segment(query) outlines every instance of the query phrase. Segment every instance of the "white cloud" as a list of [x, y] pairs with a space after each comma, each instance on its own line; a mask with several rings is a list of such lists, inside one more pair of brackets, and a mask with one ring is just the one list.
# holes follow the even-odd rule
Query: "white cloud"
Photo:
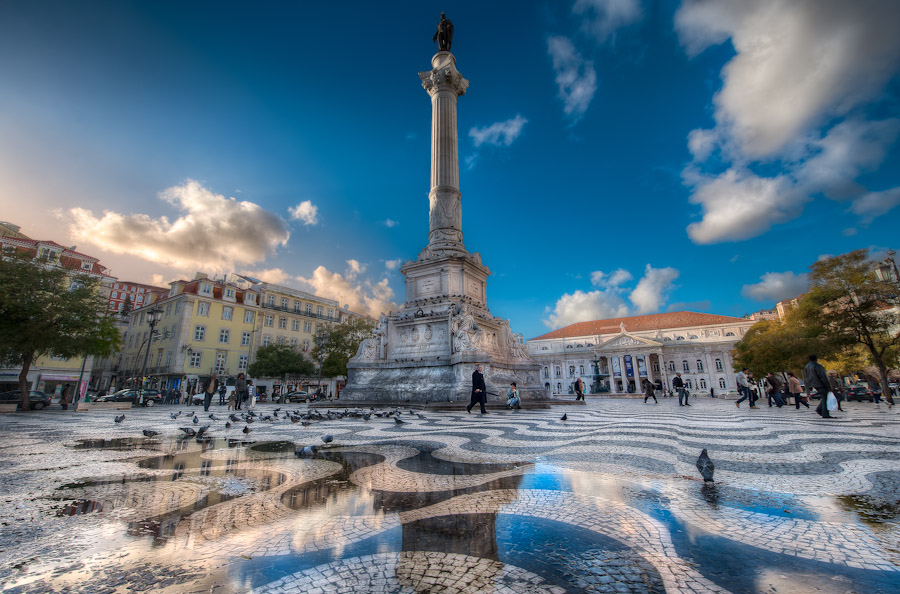
[[591, 273], [590, 278], [592, 285], [603, 288], [609, 288], [618, 287], [624, 283], [633, 280], [633, 276], [629, 271], [620, 268], [609, 274], [603, 272], [598, 270]]
[[398, 259], [388, 260], [385, 261], [385, 268], [389, 270], [393, 270], [397, 269], [403, 264], [403, 260], [399, 258]]
[[604, 41], [612, 37], [616, 30], [623, 26], [639, 21], [642, 16], [640, 0], [576, 0], [572, 10], [575, 14], [588, 16], [583, 25], [583, 29], [596, 37], [599, 41]]
[[346, 261], [348, 267], [345, 271], [345, 275], [348, 280], [355, 280], [361, 273], [365, 272], [367, 266], [361, 263], [354, 259], [351, 259]]
[[712, 45], [731, 40], [737, 55], [723, 68], [724, 85], [715, 98], [717, 124], [727, 126], [745, 154], [754, 157], [771, 155], [829, 115], [843, 115], [872, 98], [900, 66], [900, 37], [897, 33], [897, 24], [900, 20], [900, 4], [894, 0], [759, 0], [753, 1], [731, 0], [716, 2], [684, 2], [676, 13], [675, 22], [680, 39], [690, 55], [695, 55]]
[[679, 277], [679, 271], [671, 267], [655, 269], [648, 263], [645, 268], [645, 273], [643, 277], [629, 296], [630, 301], [635, 305], [637, 314], [645, 314], [658, 312], [667, 299], [668, 295], [674, 287], [674, 281]]
[[306, 225], [314, 225], [318, 223], [318, 207], [313, 204], [310, 200], [306, 200], [293, 207], [288, 209], [292, 219], [301, 221]]
[[867, 224], [871, 222], [876, 218], [888, 212], [900, 204], [900, 187], [896, 187], [885, 191], [868, 193], [857, 199], [852, 202], [850, 209], [854, 214], [860, 216], [862, 223]]
[[393, 220], [389, 218], [388, 218], [383, 221], [383, 223], [387, 228], [392, 228], [398, 225], [400, 223], [397, 221]]
[[680, 275], [676, 269], [669, 267], [657, 269], [648, 264], [643, 277], [629, 295], [630, 306], [623, 296], [627, 289], [622, 285], [634, 279], [631, 273], [621, 268], [608, 275], [599, 270], [591, 273], [591, 282], [600, 289], [586, 292], [578, 290], [571, 294], [565, 294], [559, 298], [553, 308], [546, 308], [547, 317], [542, 322], [547, 326], [554, 329], [578, 322], [648, 313], [659, 311], [674, 286], [674, 281]]
[[548, 52], [552, 59], [560, 97], [564, 104], [564, 113], [576, 121], [584, 115], [597, 89], [597, 79], [596, 72], [591, 61], [586, 61], [576, 49], [569, 38], [562, 36], [548, 37]]
[[469, 132], [469, 136], [473, 139], [474, 146], [477, 148], [483, 144], [488, 144], [496, 146], [509, 146], [521, 135], [524, 126], [529, 120], [518, 114], [507, 121], [497, 122], [482, 128], [476, 127], [472, 127]]
[[173, 221], [164, 216], [157, 218], [144, 214], [123, 214], [106, 210], [100, 218], [87, 209], [73, 208], [68, 211], [71, 218], [70, 233], [77, 240], [117, 254], [129, 254], [160, 264], [183, 269], [202, 268], [232, 269], [236, 264], [248, 264], [262, 260], [270, 253], [287, 242], [290, 235], [282, 218], [249, 201], [238, 201], [210, 191], [194, 180], [188, 180], [184, 184], [170, 188], [160, 193], [159, 197], [177, 208], [183, 214]]
[[239, 273], [262, 281], [268, 283], [279, 285], [285, 285], [286, 281], [292, 278], [287, 272], [280, 268], [274, 268], [257, 270], [245, 270]]
[[688, 136], [688, 147], [695, 160], [704, 161], [710, 156], [720, 143], [719, 135], [716, 130], [696, 129], [690, 132]]
[[298, 277], [298, 281], [316, 295], [327, 298], [338, 300], [342, 308], [346, 303], [353, 311], [376, 317], [383, 313], [399, 310], [399, 305], [393, 302], [394, 291], [390, 288], [387, 277], [377, 282], [365, 281], [359, 282], [354, 275], [353, 278], [330, 271], [323, 266], [318, 266], [310, 278]]
[[771, 272], [763, 275], [759, 283], [744, 285], [740, 293], [745, 297], [757, 301], [777, 302], [796, 297], [806, 291], [809, 285], [807, 274], [797, 274], [789, 271], [780, 273]]
[[790, 220], [799, 215], [808, 199], [807, 195], [798, 189], [789, 177], [782, 175], [771, 178], [760, 177], [748, 171], [732, 168], [716, 177], [687, 178], [696, 185], [690, 201], [702, 206], [703, 216], [701, 221], [692, 223], [686, 228], [693, 243], [708, 244], [726, 241], [739, 241], [756, 236], [770, 229], [772, 225]]

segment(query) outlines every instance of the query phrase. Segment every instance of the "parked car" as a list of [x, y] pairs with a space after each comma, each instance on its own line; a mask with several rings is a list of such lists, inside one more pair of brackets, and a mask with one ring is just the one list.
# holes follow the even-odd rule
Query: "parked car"
[[[112, 394], [97, 397], [95, 402], [129, 402], [133, 405], [138, 401], [139, 391], [135, 389], [120, 390]], [[151, 407], [162, 402], [162, 395], [160, 391], [155, 389], [145, 389], [140, 391], [143, 397], [143, 406]]]
[[[36, 390], [31, 390], [29, 393], [29, 399], [31, 410], [40, 410], [50, 406], [51, 402], [51, 397], [42, 391]], [[21, 402], [21, 390], [14, 390], [0, 394], [0, 402]]]
[[857, 385], [847, 388], [846, 393], [846, 400], [854, 400], [861, 401], [866, 400], [874, 403], [876, 393], [880, 395], [880, 391], [876, 390], [874, 391], [869, 387]]
[[305, 402], [309, 399], [314, 399], [315, 395], [311, 395], [305, 391], [293, 391], [288, 393], [281, 396], [280, 402]]

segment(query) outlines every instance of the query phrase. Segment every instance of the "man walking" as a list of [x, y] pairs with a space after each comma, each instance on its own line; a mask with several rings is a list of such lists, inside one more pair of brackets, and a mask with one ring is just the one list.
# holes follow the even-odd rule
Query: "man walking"
[[808, 403], [803, 399], [801, 381], [793, 374], [795, 373], [787, 371], [789, 391], [794, 399], [795, 407], [798, 411], [801, 403], [808, 409], [810, 408]]
[[483, 374], [483, 368], [481, 364], [478, 364], [472, 375], [472, 390], [470, 403], [466, 408], [468, 414], [475, 405], [476, 403], [480, 404], [481, 414], [488, 414], [485, 408], [486, 396], [486, 386]]
[[676, 373], [676, 377], [672, 381], [672, 385], [673, 389], [677, 392], [678, 398], [679, 406], [691, 406], [688, 402], [689, 396], [684, 387], [684, 383], [681, 377], [681, 373]]
[[576, 381], [574, 385], [574, 389], [576, 396], [576, 402], [579, 400], [585, 401], [584, 390], [584, 384], [580, 376]]
[[780, 380], [770, 372], [765, 378], [767, 398], [769, 407], [773, 407], [773, 401], [777, 407], [781, 408], [784, 403], [781, 396], [782, 384]]
[[747, 376], [748, 368], [743, 368], [735, 377], [738, 389], [742, 396], [735, 402], [736, 407], [740, 408], [740, 403], [748, 399], [751, 408], [757, 408], [752, 397]]
[[203, 397], [204, 412], [208, 412], [210, 406], [214, 395], [220, 386], [215, 373], [213, 373], [204, 390]]
[[830, 383], [825, 368], [817, 362], [817, 357], [815, 354], [809, 355], [809, 361], [804, 370], [804, 380], [808, 396], [814, 387], [821, 396], [820, 402], [816, 409], [817, 413], [824, 418], [832, 418], [827, 407], [827, 394], [830, 389]]
[[645, 396], [644, 401], [646, 404], [651, 396], [654, 400], [654, 402], [658, 404], [658, 401], [655, 394], [655, 387], [652, 382], [644, 379], [644, 392]]

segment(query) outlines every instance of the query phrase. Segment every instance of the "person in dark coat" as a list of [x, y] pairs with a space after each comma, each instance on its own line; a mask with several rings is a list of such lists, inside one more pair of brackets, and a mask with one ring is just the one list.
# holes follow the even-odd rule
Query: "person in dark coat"
[[815, 411], [824, 418], [832, 418], [827, 407], [827, 394], [830, 389], [830, 383], [825, 368], [817, 362], [817, 357], [815, 354], [809, 355], [809, 361], [804, 370], [804, 381], [808, 396], [814, 387], [821, 396], [820, 402]]
[[782, 382], [771, 372], [767, 374], [765, 379], [767, 399], [769, 408], [773, 406], [773, 402], [780, 409], [784, 403], [781, 395], [782, 387]]
[[690, 406], [689, 402], [688, 404], [689, 395], [685, 389], [684, 382], [681, 377], [681, 373], [676, 373], [676, 377], [672, 381], [672, 385], [673, 389], [677, 392], [678, 398], [679, 406]]
[[61, 393], [59, 402], [63, 410], [67, 410], [71, 397], [71, 386], [67, 383]]
[[644, 392], [645, 396], [644, 401], [646, 404], [651, 396], [654, 400], [654, 402], [658, 404], [658, 401], [655, 394], [655, 387], [652, 382], [644, 379]]
[[478, 364], [472, 375], [472, 390], [470, 403], [466, 408], [468, 414], [477, 402], [480, 406], [481, 414], [488, 414], [485, 408], [486, 396], [486, 386], [483, 374], [483, 368], [481, 364]]
[[217, 391], [219, 387], [219, 382], [215, 373], [213, 373], [204, 390], [203, 399], [204, 407], [204, 411], [208, 412], [210, 406], [214, 395]]
[[574, 391], [576, 395], [576, 401], [580, 400], [585, 401], [584, 390], [584, 383], [580, 377], [574, 382]]

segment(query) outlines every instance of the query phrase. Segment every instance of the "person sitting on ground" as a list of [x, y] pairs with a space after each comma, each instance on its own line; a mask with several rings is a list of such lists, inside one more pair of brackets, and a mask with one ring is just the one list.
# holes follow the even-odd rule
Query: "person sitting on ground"
[[516, 382], [512, 382], [507, 392], [507, 408], [511, 409], [514, 407], [517, 409], [521, 409], [521, 402], [519, 394], [517, 388]]

